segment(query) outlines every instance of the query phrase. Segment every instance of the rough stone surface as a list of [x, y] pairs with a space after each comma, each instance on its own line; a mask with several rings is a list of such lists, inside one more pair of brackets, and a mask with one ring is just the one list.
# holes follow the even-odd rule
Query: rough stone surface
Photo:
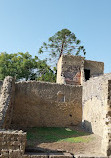
[[111, 139], [111, 101], [111, 74], [105, 74], [105, 75], [98, 77], [92, 78], [83, 85], [83, 124], [86, 129], [89, 130], [89, 131], [101, 136], [103, 138], [101, 146], [101, 150], [106, 156], [110, 156], [111, 154], [111, 147], [110, 143]]
[[20, 82], [16, 83], [15, 97], [14, 114], [13, 112], [12, 127], [15, 128], [38, 127], [44, 127], [42, 126], [49, 127], [66, 127], [72, 125], [77, 125], [81, 123], [82, 117], [82, 87], [80, 86], [74, 86], [66, 85], [68, 86], [58, 84], [50, 83], [38, 82], [34, 81], [31, 81], [27, 82]]
[[10, 126], [11, 121], [12, 117], [13, 110], [14, 96], [15, 87], [15, 83], [13, 78], [8, 76], [9, 77], [6, 77], [3, 83], [2, 90], [1, 89], [0, 104], [0, 128], [4, 128], [8, 129]]
[[85, 60], [84, 63], [84, 69], [90, 70], [90, 77], [93, 77], [103, 75], [104, 71], [104, 63], [102, 62], [93, 61], [89, 60]]
[[111, 80], [108, 80], [108, 95], [107, 106], [105, 110], [106, 112], [105, 122], [103, 134], [102, 144], [101, 149], [105, 155], [110, 156], [111, 156]]
[[80, 85], [81, 83], [81, 78], [83, 70], [84, 63], [84, 59], [85, 58], [76, 56], [68, 55], [62, 55], [58, 62], [57, 67], [57, 83], [64, 84], [76, 85]]
[[[107, 74], [103, 75], [104, 67], [104, 63], [100, 62], [86, 60], [82, 57], [64, 55], [59, 59], [58, 64], [57, 83], [61, 84], [56, 84], [40, 82], [33, 81], [21, 82], [15, 83], [12, 77], [6, 77], [3, 83], [0, 80], [0, 128], [10, 129], [10, 127], [16, 129], [21, 128], [23, 129], [29, 127], [66, 127], [72, 125], [79, 125], [82, 121], [83, 116], [83, 125], [87, 130], [96, 134], [102, 137], [101, 151], [107, 156], [111, 156], [111, 74]], [[23, 131], [0, 130], [0, 157], [5, 158], [41, 158], [56, 158], [60, 157], [63, 158], [74, 157], [71, 155], [55, 155], [42, 155], [26, 154], [24, 155], [26, 139], [26, 133], [21, 132]], [[84, 69], [90, 70], [90, 80], [84, 83], [85, 79]], [[82, 86], [79, 84], [83, 85], [83, 92], [82, 90]], [[70, 85], [64, 85], [68, 83]]]
[[104, 64], [103, 62], [99, 62], [95, 61], [86, 60], [82, 57], [80, 56], [66, 55], [62, 55], [58, 62], [57, 67], [57, 83], [63, 84], [78, 85], [82, 85], [85, 80], [85, 76], [84, 69], [90, 70], [90, 77], [98, 76], [103, 74], [104, 72]]
[[103, 136], [104, 124], [104, 120], [106, 117], [106, 109], [108, 105], [107, 106], [108, 92], [108, 80], [111, 79], [111, 74], [101, 76], [92, 78], [88, 81], [84, 83], [83, 88], [82, 102], [83, 110], [83, 122], [84, 126], [88, 131], [92, 132], [101, 136]]
[[15, 131], [7, 130], [9, 131], [4, 130], [0, 130], [0, 152], [2, 156], [6, 156], [7, 158], [10, 157], [12, 158], [13, 157], [15, 158], [17, 156], [19, 157], [23, 155], [25, 150], [26, 138], [26, 133], [25, 133], [21, 131]]
[[41, 155], [43, 154], [39, 155], [24, 155], [21, 157], [26, 158], [71, 158], [75, 157], [70, 154], [68, 152], [67, 154], [59, 155], [55, 154], [54, 156], [54, 154], [50, 155], [51, 154], [47, 155]]
[[1, 90], [3, 83], [3, 81], [0, 81], [0, 96], [1, 94]]

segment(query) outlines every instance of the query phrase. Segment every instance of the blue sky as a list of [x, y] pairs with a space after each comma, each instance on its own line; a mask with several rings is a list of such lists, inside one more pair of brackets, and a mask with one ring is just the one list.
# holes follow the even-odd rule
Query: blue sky
[[87, 53], [85, 58], [89, 60], [94, 60], [101, 61], [105, 62], [105, 72], [111, 72], [111, 0], [0, 0], [0, 53], [5, 51], [8, 53], [25, 52], [27, 51], [34, 56], [37, 55], [38, 50], [42, 43], [42, 42], [47, 41], [49, 37], [53, 35], [58, 31], [64, 28], [66, 28], [74, 32], [77, 37], [81, 40], [81, 44], [85, 47]]

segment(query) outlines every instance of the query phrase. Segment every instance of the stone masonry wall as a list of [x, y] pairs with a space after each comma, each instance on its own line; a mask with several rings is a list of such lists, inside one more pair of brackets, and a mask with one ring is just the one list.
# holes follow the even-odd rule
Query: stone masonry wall
[[104, 122], [105, 120], [105, 122], [103, 134], [102, 144], [101, 149], [103, 153], [107, 156], [111, 156], [111, 80], [108, 80], [108, 92], [107, 107], [105, 108], [106, 116]]
[[13, 117], [12, 122], [12, 127], [15, 128], [33, 127], [38, 126], [43, 127], [41, 126], [50, 127], [58, 127], [58, 126], [62, 127], [66, 127], [70, 125], [77, 125], [81, 123], [82, 119], [82, 86], [78, 86], [62, 85], [58, 84], [41, 82], [31, 81], [26, 82], [24, 81], [25, 82], [20, 82], [16, 83], [15, 90], [15, 100]]
[[88, 74], [85, 74], [84, 69], [89, 70], [90, 70], [90, 77], [93, 77], [103, 75], [104, 71], [104, 64], [103, 62], [99, 62], [95, 61], [85, 60], [86, 59], [80, 56], [66, 55], [62, 55], [58, 62], [57, 67], [57, 83], [63, 84], [78, 85], [82, 85], [85, 80], [85, 79]]
[[72, 158], [75, 156], [72, 154], [64, 152], [66, 153], [33, 153], [29, 152], [25, 153], [26, 137], [26, 133], [21, 131], [17, 131], [16, 129], [16, 131], [10, 130], [6, 131], [4, 130], [0, 130], [0, 158]]
[[84, 83], [83, 88], [83, 120], [83, 124], [85, 128], [89, 131], [94, 133], [103, 137], [103, 133], [105, 124], [106, 114], [106, 109], [108, 105], [107, 103], [108, 99], [108, 80], [111, 79], [111, 74], [105, 74], [105, 75], [97, 77], [92, 78], [88, 81]]
[[10, 126], [11, 121], [12, 117], [13, 110], [14, 94], [15, 88], [14, 83], [15, 85], [13, 78], [8, 76], [8, 77], [5, 78], [3, 84], [1, 92], [0, 101], [0, 128], [3, 128], [8, 129]]
[[58, 62], [57, 69], [57, 83], [64, 84], [77, 85], [81, 85], [81, 78], [83, 77], [80, 77], [84, 74], [82, 72], [84, 68], [84, 58], [79, 56], [67, 55], [62, 55]]
[[21, 158], [25, 151], [26, 137], [26, 133], [25, 133], [21, 131], [15, 131], [7, 130], [9, 131], [1, 130], [0, 131], [0, 151], [1, 157], [6, 158], [13, 158], [18, 157], [16, 158]]
[[65, 79], [63, 75], [62, 74], [62, 69], [63, 67], [62, 62], [62, 58], [63, 60], [62, 55], [58, 61], [57, 66], [57, 77], [56, 82], [60, 84], [65, 84]]
[[3, 83], [3, 81], [0, 81], [0, 96], [1, 94], [1, 90]]
[[89, 60], [85, 60], [84, 63], [84, 69], [86, 69], [90, 70], [90, 77], [98, 76], [103, 75], [104, 71], [104, 63], [102, 62], [93, 61]]
[[93, 78], [86, 82], [83, 87], [83, 126], [88, 130], [102, 137], [101, 150], [102, 154], [103, 152], [105, 156], [111, 156], [111, 74], [105, 74], [105, 75]]

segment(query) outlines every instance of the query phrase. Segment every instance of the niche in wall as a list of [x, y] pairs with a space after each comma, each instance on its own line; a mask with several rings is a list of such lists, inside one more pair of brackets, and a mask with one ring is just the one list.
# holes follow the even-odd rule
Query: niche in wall
[[85, 81], [89, 80], [90, 76], [90, 70], [88, 69], [84, 69], [85, 79]]
[[64, 94], [60, 91], [58, 91], [57, 96], [57, 101], [60, 102], [65, 102], [65, 98]]

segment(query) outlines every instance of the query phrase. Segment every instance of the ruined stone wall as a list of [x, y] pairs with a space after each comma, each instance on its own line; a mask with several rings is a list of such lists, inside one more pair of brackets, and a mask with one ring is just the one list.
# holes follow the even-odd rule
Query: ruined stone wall
[[26, 137], [26, 133], [25, 133], [21, 131], [15, 131], [7, 130], [9, 131], [1, 130], [0, 131], [0, 151], [1, 157], [9, 158], [13, 158], [17, 157], [21, 158], [25, 151]]
[[104, 127], [103, 136], [101, 150], [106, 156], [111, 156], [111, 80], [108, 80], [108, 96], [107, 103], [107, 107], [105, 108], [106, 116], [104, 120], [105, 124]]
[[90, 70], [90, 77], [98, 76], [103, 74], [104, 72], [104, 63], [102, 62], [93, 61], [89, 60], [85, 60], [84, 63], [84, 69], [86, 69]]
[[16, 83], [15, 94], [15, 100], [13, 118], [12, 123], [12, 127], [21, 128], [31, 127], [38, 126], [43, 127], [41, 126], [50, 127], [56, 127], [60, 126], [61, 127], [65, 127], [71, 125], [78, 125], [82, 120], [82, 87], [80, 86], [60, 85], [61, 84], [48, 83], [42, 82], [30, 81], [28, 82], [20, 82]]
[[8, 77], [5, 78], [2, 86], [0, 100], [0, 128], [4, 128], [8, 129], [10, 127], [11, 119], [12, 119], [13, 107], [14, 98], [15, 84], [13, 78], [8, 76]]
[[[57, 83], [63, 84], [78, 85], [82, 85], [84, 82], [87, 75], [90, 76], [87, 78], [92, 77], [103, 75], [104, 71], [104, 64], [103, 62], [99, 62], [95, 61], [85, 60], [86, 59], [80, 56], [66, 55], [62, 55], [58, 62], [57, 67]], [[90, 74], [85, 74], [87, 71], [84, 72], [84, 69], [89, 70], [90, 70]]]
[[82, 74], [83, 76], [82, 72], [84, 69], [84, 58], [79, 56], [67, 55], [62, 55], [58, 62], [57, 71], [57, 83], [64, 84], [76, 85], [80, 85], [82, 81], [81, 80], [82, 76], [81, 78]]
[[0, 81], [0, 96], [1, 94], [1, 90], [3, 83], [3, 81]]
[[75, 156], [72, 154], [64, 152], [62, 153], [57, 152], [53, 153], [43, 153], [29, 152], [25, 152], [26, 140], [26, 133], [22, 131], [19, 131], [15, 130], [17, 131], [10, 130], [6, 131], [4, 130], [0, 130], [0, 158], [72, 158]]
[[65, 84], [65, 79], [63, 75], [61, 75], [62, 73], [62, 69], [63, 67], [62, 58], [63, 60], [62, 55], [58, 61], [57, 66], [57, 76], [56, 83], [63, 84]]
[[94, 133], [103, 137], [103, 133], [105, 124], [106, 114], [106, 109], [108, 105], [107, 103], [108, 99], [108, 80], [110, 80], [111, 78], [111, 74], [105, 74], [105, 75], [97, 77], [92, 78], [83, 85], [83, 118], [83, 124], [85, 128], [89, 131]]
[[26, 140], [26, 133], [21, 131], [16, 131], [18, 130], [14, 131], [8, 130], [9, 131], [1, 130], [0, 131], [0, 158], [72, 158], [74, 157], [73, 154], [67, 153], [55, 153], [57, 154], [53, 153], [36, 153], [32, 152], [34, 153], [29, 152], [27, 153], [25, 152]]

